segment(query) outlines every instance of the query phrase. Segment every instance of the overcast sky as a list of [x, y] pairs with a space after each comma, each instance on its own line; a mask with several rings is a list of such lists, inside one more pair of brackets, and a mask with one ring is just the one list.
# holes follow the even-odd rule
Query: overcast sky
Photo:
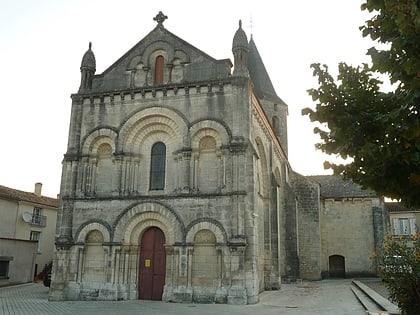
[[355, 65], [369, 61], [365, 51], [374, 44], [362, 37], [359, 28], [368, 17], [360, 9], [361, 0], [316, 0], [286, 1], [282, 0], [236, 1], [151, 1], [129, 0], [110, 1], [104, 0], [0, 0], [0, 76], [1, 98], [0, 105], [0, 185], [31, 192], [36, 182], [43, 182], [43, 194], [54, 197], [59, 193], [62, 159], [66, 150], [71, 103], [70, 94], [77, 92], [80, 82], [80, 63], [90, 41], [96, 57], [97, 67], [96, 74], [100, 74], [151, 31], [157, 25], [153, 18], [160, 10], [169, 17], [163, 24], [168, 30], [216, 59], [233, 58], [231, 50], [233, 36], [241, 19], [248, 38], [252, 35], [279, 97], [289, 105], [288, 129], [289, 160], [294, 170], [304, 175], [331, 174], [323, 169], [323, 161], [330, 158], [313, 148], [319, 138], [312, 131], [314, 126], [306, 116], [301, 116], [301, 108], [315, 106], [306, 91], [318, 86], [310, 68], [311, 63], [318, 62], [327, 64], [334, 73], [340, 61]]

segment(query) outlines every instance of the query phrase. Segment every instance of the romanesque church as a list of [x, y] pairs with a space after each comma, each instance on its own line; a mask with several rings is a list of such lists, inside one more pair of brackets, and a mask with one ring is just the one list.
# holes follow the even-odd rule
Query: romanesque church
[[[233, 64], [230, 58], [217, 60], [166, 29], [164, 23], [167, 17], [160, 11], [154, 19], [157, 25], [154, 29], [101, 74], [95, 74], [96, 63], [91, 44], [82, 59], [80, 88], [72, 97], [68, 145], [63, 162], [56, 244], [49, 300], [100, 300], [145, 299], [181, 302], [248, 304], [257, 303], [260, 291], [279, 289], [282, 282], [294, 279], [318, 280], [331, 271], [344, 269], [348, 274], [373, 272], [368, 261], [361, 265], [359, 248], [347, 253], [339, 251], [350, 249], [344, 244], [333, 249], [329, 244], [340, 242], [340, 228], [337, 222], [328, 227], [328, 215], [349, 199], [335, 196], [329, 206], [325, 206], [320, 181], [294, 173], [288, 159], [287, 136], [287, 119], [288, 107], [276, 93], [253, 38], [248, 39], [239, 21], [238, 30], [232, 30], [232, 44]], [[372, 207], [372, 195], [358, 196], [365, 210], [359, 224], [370, 224], [368, 234], [359, 246], [367, 257], [376, 247], [384, 225], [380, 201]], [[355, 212], [351, 209], [343, 212], [342, 224], [349, 224], [345, 216]], [[374, 217], [376, 212], [376, 226], [364, 217]], [[342, 242], [353, 241], [348, 235]]]

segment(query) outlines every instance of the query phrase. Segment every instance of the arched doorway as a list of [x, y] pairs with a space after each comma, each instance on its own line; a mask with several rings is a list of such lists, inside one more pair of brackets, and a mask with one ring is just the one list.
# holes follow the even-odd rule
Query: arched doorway
[[330, 277], [335, 278], [345, 278], [345, 260], [344, 256], [338, 255], [331, 255], [333, 256], [329, 256], [329, 273]]
[[162, 231], [156, 227], [151, 227], [146, 230], [141, 237], [140, 246], [139, 262], [138, 295], [138, 299], [153, 300], [161, 300], [162, 298], [163, 290], [165, 282], [166, 264], [166, 257], [164, 245], [165, 241], [165, 237]]

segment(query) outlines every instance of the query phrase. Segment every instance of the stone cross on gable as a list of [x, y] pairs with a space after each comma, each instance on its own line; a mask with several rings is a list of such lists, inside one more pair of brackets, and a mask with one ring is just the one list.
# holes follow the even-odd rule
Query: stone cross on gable
[[159, 26], [163, 26], [163, 23], [168, 17], [161, 12], [163, 11], [159, 11], [159, 13], [152, 19], [157, 22]]

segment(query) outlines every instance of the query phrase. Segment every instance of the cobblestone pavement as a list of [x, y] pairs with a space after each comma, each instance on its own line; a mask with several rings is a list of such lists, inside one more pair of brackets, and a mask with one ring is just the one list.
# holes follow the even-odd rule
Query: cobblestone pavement
[[63, 314], [140, 314], [144, 315], [155, 314], [163, 314], [186, 315], [198, 314], [202, 315], [209, 314], [217, 314], [242, 315], [251, 314], [266, 315], [298, 314], [325, 315], [329, 314], [340, 315], [352, 314], [361, 315], [366, 313], [353, 294], [350, 289], [351, 280], [325, 280], [314, 282], [304, 282], [300, 284], [283, 284], [281, 290], [263, 292], [260, 296], [260, 302], [255, 305], [245, 305], [241, 306], [235, 305], [205, 304], [180, 304], [149, 301], [132, 300], [128, 301], [76, 301], [48, 302], [48, 289], [40, 283], [36, 283], [0, 288], [0, 314], [26, 315]]

